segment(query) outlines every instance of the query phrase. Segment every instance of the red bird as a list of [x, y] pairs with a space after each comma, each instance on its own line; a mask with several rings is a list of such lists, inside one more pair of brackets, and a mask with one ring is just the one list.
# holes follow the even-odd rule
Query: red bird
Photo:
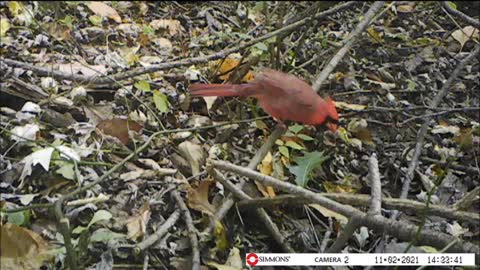
[[326, 124], [329, 129], [334, 133], [337, 129], [337, 125], [339, 117], [332, 99], [328, 96], [325, 100], [318, 96], [309, 84], [292, 75], [273, 70], [267, 69], [261, 73], [251, 82], [244, 84], [237, 85], [233, 84], [194, 84], [190, 85], [189, 90], [193, 97], [219, 96], [224, 97], [230, 96], [247, 97], [253, 97], [257, 99], [263, 110], [273, 117], [280, 120], [289, 120], [311, 125], [315, 125]]

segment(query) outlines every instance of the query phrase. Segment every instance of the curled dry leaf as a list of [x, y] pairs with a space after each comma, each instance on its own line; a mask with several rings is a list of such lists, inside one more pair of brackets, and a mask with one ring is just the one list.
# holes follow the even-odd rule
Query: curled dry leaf
[[181, 143], [178, 147], [180, 153], [188, 162], [192, 171], [192, 175], [196, 175], [200, 172], [200, 168], [203, 164], [205, 159], [205, 153], [202, 147], [201, 146], [190, 141], [186, 141]]
[[40, 269], [43, 262], [49, 259], [47, 252], [47, 242], [38, 234], [32, 231], [13, 224], [8, 223], [0, 226], [1, 230], [0, 236], [1, 246], [1, 251], [0, 263], [1, 269]]
[[476, 28], [472, 26], [467, 26], [462, 29], [459, 29], [455, 31], [451, 34], [452, 37], [459, 42], [462, 48], [467, 41], [471, 39], [478, 39], [479, 37], [479, 29]]
[[183, 30], [182, 25], [181, 27], [180, 21], [171, 19], [161, 19], [157, 20], [154, 20], [150, 22], [150, 27], [151, 27], [156, 30], [163, 29], [168, 29], [171, 36], [173, 36], [177, 34]]
[[121, 23], [121, 18], [117, 11], [108, 5], [102, 2], [95, 1], [87, 4], [88, 8], [97, 15], [107, 17], [113, 20], [118, 23]]
[[76, 62], [73, 63], [63, 64], [56, 64], [52, 66], [59, 68], [57, 69], [61, 71], [68, 74], [81, 74], [89, 77], [107, 75], [107, 69], [105, 65], [90, 65], [82, 63]]
[[343, 224], [346, 224], [348, 221], [347, 217], [341, 214], [330, 210], [318, 204], [309, 204], [309, 207], [311, 207], [315, 209], [320, 212], [323, 216], [328, 217], [330, 217], [334, 218], [338, 221]]
[[[269, 151], [262, 161], [257, 167], [262, 174], [267, 175], [269, 176], [273, 174], [273, 157], [272, 155]], [[262, 182], [255, 181], [255, 183], [259, 191], [266, 197], [271, 197], [271, 198], [275, 197], [275, 192], [272, 186], [266, 186], [261, 183]]]
[[336, 107], [342, 109], [347, 109], [357, 111], [361, 111], [367, 108], [367, 106], [365, 105], [355, 104], [351, 104], [344, 102], [338, 102], [336, 101], [334, 102]]
[[126, 145], [129, 140], [129, 131], [134, 131], [140, 133], [143, 127], [143, 126], [133, 121], [125, 119], [117, 118], [113, 118], [115, 119], [105, 120], [99, 123], [97, 127], [100, 130], [105, 134], [118, 138], [122, 143]]
[[136, 240], [137, 239], [145, 234], [147, 226], [148, 223], [151, 215], [150, 207], [148, 203], [146, 203], [139, 209], [138, 213], [127, 220], [126, 224], [128, 231], [128, 235], [126, 236], [130, 239]]
[[210, 203], [208, 198], [209, 194], [209, 187], [214, 182], [210, 181], [202, 181], [196, 189], [189, 188], [188, 193], [188, 198], [187, 203], [189, 208], [197, 210], [210, 216], [214, 215], [217, 209]]

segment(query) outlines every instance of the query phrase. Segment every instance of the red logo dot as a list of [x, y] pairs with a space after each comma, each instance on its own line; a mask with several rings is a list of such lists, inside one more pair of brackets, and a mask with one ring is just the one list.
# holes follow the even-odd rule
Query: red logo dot
[[251, 266], [255, 266], [258, 262], [259, 261], [258, 257], [255, 253], [251, 253], [246, 256], [246, 263]]

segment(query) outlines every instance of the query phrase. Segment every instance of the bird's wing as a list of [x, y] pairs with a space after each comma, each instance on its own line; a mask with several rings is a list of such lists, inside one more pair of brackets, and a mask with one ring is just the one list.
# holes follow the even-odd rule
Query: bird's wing
[[313, 109], [314, 104], [313, 100], [319, 97], [317, 95], [313, 90], [310, 85], [303, 81], [292, 75], [269, 69], [261, 73], [256, 81], [260, 84], [264, 95], [272, 97], [272, 100], [277, 100], [278, 103], [286, 106], [288, 105], [296, 107], [306, 107], [306, 109]]

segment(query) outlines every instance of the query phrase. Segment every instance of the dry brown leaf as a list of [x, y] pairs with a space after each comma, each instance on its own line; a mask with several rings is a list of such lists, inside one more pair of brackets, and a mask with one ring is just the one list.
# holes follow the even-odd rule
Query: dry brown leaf
[[200, 169], [204, 162], [206, 156], [204, 151], [202, 147], [199, 145], [195, 143], [189, 141], [185, 141], [180, 144], [179, 144], [178, 148], [180, 153], [188, 162], [190, 166], [192, 171], [192, 175], [196, 175], [196, 174], [200, 173]]
[[104, 133], [104, 134], [112, 136], [118, 138], [122, 143], [126, 145], [129, 140], [129, 131], [134, 131], [140, 133], [143, 127], [143, 126], [133, 121], [125, 119], [117, 118], [106, 120], [100, 122], [96, 127]]
[[46, 254], [48, 245], [46, 241], [38, 234], [30, 230], [18, 226], [14, 224], [8, 223], [0, 226], [1, 229], [0, 233], [1, 251], [0, 263], [1, 269], [39, 269], [43, 262], [49, 259], [50, 256]]
[[370, 144], [374, 144], [371, 132], [369, 129], [365, 128], [358, 128], [355, 133], [355, 137], [359, 139], [363, 142]]
[[414, 11], [414, 6], [410, 5], [401, 5], [397, 7], [397, 11], [400, 13], [409, 13], [413, 11]]
[[479, 29], [476, 28], [472, 26], [467, 26], [462, 29], [459, 29], [455, 31], [451, 34], [452, 37], [459, 42], [462, 48], [467, 41], [471, 39], [479, 38]]
[[126, 222], [128, 233], [127, 237], [130, 239], [135, 240], [144, 235], [146, 231], [147, 225], [150, 219], [151, 213], [150, 209], [150, 205], [146, 202], [139, 210], [137, 214], [136, 215], [129, 218]]
[[355, 194], [357, 191], [357, 189], [351, 185], [337, 184], [330, 182], [325, 182], [324, 181], [323, 186], [328, 193], [344, 193]]
[[[272, 155], [269, 151], [262, 161], [257, 167], [258, 169], [262, 174], [270, 176], [273, 172], [273, 157]], [[266, 186], [260, 182], [256, 181], [255, 182], [255, 183], [258, 189], [265, 197], [269, 197], [271, 198], [276, 196], [275, 192], [272, 186]]]
[[179, 33], [183, 30], [183, 28], [180, 23], [180, 21], [171, 19], [157, 19], [159, 20], [154, 20], [150, 22], [150, 27], [151, 27], [155, 30], [164, 29], [168, 29], [171, 36], [173, 36]]
[[86, 76], [89, 77], [97, 76], [97, 77], [108, 74], [107, 73], [107, 69], [105, 65], [91, 65], [74, 62], [75, 63], [61, 64], [56, 65], [58, 64], [53, 65], [53, 67], [58, 67], [58, 70], [65, 73], [70, 74], [81, 74]]
[[[223, 60], [218, 60], [214, 62], [214, 66], [217, 66], [218, 72], [216, 73], [222, 76], [219, 76], [219, 78], [224, 81], [228, 81], [232, 71], [239, 65], [240, 65], [240, 61], [234, 58], [229, 57]], [[249, 71], [242, 79], [241, 81], [244, 82], [248, 82], [254, 79], [254, 77], [253, 73]]]
[[341, 223], [345, 224], [348, 222], [348, 218], [341, 214], [328, 209], [318, 204], [311, 204], [307, 205], [319, 211], [322, 215], [326, 217], [330, 217], [334, 218]]
[[460, 147], [463, 151], [466, 151], [472, 149], [473, 145], [473, 129], [469, 128], [463, 130], [455, 137], [453, 139]]
[[351, 104], [344, 102], [338, 102], [336, 101], [334, 102], [336, 107], [342, 109], [348, 109], [356, 111], [361, 111], [365, 109], [366, 109], [367, 106], [365, 105], [355, 104]]
[[113, 20], [118, 23], [122, 22], [121, 18], [117, 11], [108, 5], [102, 2], [94, 1], [93, 2], [89, 2], [87, 5], [90, 10], [97, 15], [107, 17]]
[[199, 185], [196, 189], [190, 188], [189, 187], [187, 203], [189, 208], [197, 210], [210, 216], [214, 215], [217, 209], [210, 203], [208, 198], [209, 196], [209, 187], [214, 182], [210, 181], [201, 181]]

